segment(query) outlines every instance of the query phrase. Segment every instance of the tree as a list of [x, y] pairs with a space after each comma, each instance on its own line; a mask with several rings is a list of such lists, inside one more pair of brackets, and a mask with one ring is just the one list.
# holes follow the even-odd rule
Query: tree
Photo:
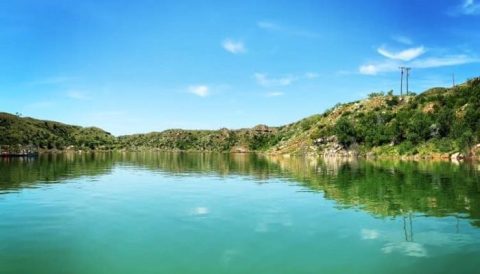
[[348, 147], [355, 142], [356, 142], [356, 132], [353, 124], [345, 117], [340, 117], [337, 121], [334, 128], [334, 131], [339, 143], [343, 145], [344, 147]]

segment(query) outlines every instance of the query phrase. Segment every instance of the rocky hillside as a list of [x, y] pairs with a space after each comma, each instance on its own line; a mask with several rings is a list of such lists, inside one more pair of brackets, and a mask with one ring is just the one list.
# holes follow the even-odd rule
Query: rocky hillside
[[321, 115], [310, 117], [286, 128], [293, 127], [300, 124], [302, 129], [294, 134], [289, 138], [283, 140], [269, 150], [273, 153], [283, 154], [288, 153], [335, 155], [389, 155], [393, 156], [406, 155], [422, 157], [429, 156], [447, 158], [454, 154], [455, 158], [465, 156], [478, 156], [480, 146], [475, 144], [480, 143], [480, 78], [474, 78], [461, 85], [451, 88], [433, 88], [418, 95], [396, 96], [391, 93], [372, 93], [364, 100], [343, 104], [339, 104]]
[[115, 137], [109, 133], [97, 128], [84, 128], [55, 122], [24, 118], [5, 113], [0, 113], [0, 146], [11, 148], [28, 145], [48, 149], [118, 149], [141, 150], [155, 149], [163, 150], [214, 151], [229, 151], [236, 152], [261, 151], [273, 154], [302, 154], [343, 156], [370, 155], [380, 155], [395, 156], [405, 155], [421, 157], [428, 156], [448, 158], [452, 155], [456, 158], [480, 155], [480, 135], [480, 78], [474, 78], [461, 85], [451, 88], [433, 88], [418, 95], [398, 96], [388, 93], [379, 92], [370, 94], [367, 99], [344, 104], [339, 104], [321, 114], [312, 116], [291, 124], [279, 127], [270, 127], [262, 125], [246, 129], [231, 130], [227, 129], [213, 130], [189, 130], [173, 129], [164, 131]]

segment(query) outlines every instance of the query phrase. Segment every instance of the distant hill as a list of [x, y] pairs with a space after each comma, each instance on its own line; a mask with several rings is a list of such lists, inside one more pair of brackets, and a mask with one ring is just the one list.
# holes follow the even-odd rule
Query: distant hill
[[468, 156], [479, 155], [480, 129], [480, 78], [475, 78], [453, 88], [433, 88], [418, 95], [398, 96], [388, 93], [379, 92], [370, 94], [367, 99], [344, 104], [339, 104], [321, 114], [311, 116], [294, 123], [279, 127], [269, 127], [262, 124], [252, 128], [233, 130], [226, 129], [214, 130], [188, 130], [174, 129], [158, 132], [120, 136], [116, 137], [101, 129], [92, 127], [86, 128], [48, 121], [20, 117], [6, 113], [0, 113], [0, 144], [6, 149], [29, 145], [45, 149], [120, 149], [139, 150], [148, 149], [202, 151], [231, 151], [235, 152], [260, 151], [276, 154], [346, 155], [389, 155], [394, 156], [407, 155], [449, 157], [456, 152]]
[[0, 113], [0, 144], [3, 148], [8, 147], [11, 149], [16, 149], [20, 146], [32, 146], [44, 149], [64, 149], [73, 146], [80, 148], [96, 149], [100, 148], [105, 149], [113, 148], [116, 142], [116, 138], [109, 133], [101, 129], [93, 127], [84, 127], [69, 125], [52, 121], [40, 120], [27, 117], [21, 117], [6, 113]]

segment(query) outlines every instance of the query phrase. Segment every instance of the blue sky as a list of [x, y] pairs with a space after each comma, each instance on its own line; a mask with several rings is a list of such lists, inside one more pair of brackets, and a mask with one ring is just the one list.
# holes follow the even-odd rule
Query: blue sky
[[406, 0], [336, 1], [196, 1], [48, 0], [44, 1], [0, 0], [0, 111], [88, 126], [99, 126], [116, 135], [163, 130], [168, 128], [207, 129], [252, 127], [257, 124], [282, 125], [325, 110], [337, 103], [360, 99], [374, 91], [399, 91], [399, 65], [407, 65], [413, 67], [410, 79], [410, 88], [417, 93], [434, 86], [450, 86], [453, 72], [458, 83], [480, 74], [480, 0], [411, 1]]

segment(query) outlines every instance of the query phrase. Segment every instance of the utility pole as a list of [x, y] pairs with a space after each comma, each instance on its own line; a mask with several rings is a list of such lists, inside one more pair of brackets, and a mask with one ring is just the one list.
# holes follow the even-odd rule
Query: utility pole
[[404, 68], [406, 72], [406, 93], [408, 97], [409, 91], [409, 76], [411, 68], [410, 67], [406, 67]]
[[452, 85], [454, 89], [455, 87], [455, 75], [456, 74], [452, 73]]
[[404, 71], [405, 67], [399, 67], [399, 68], [401, 71], [401, 79], [400, 92], [401, 94], [399, 95], [403, 96], [403, 79]]

